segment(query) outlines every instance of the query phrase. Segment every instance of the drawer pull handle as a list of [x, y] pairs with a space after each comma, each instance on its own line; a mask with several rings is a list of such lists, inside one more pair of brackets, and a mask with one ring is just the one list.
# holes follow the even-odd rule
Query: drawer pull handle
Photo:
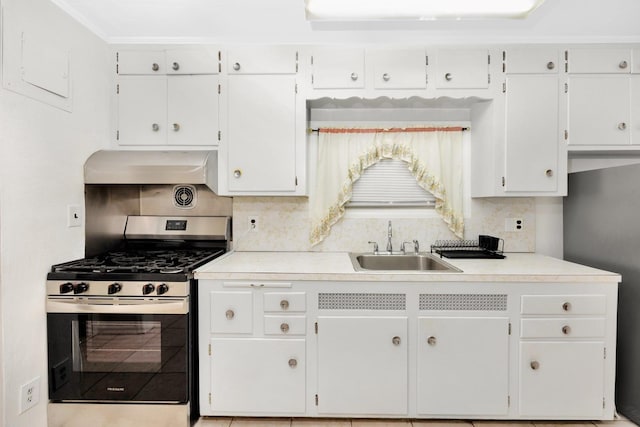
[[531, 369], [534, 370], [538, 370], [540, 366], [539, 362], [537, 361], [531, 361], [530, 364]]
[[454, 78], [453, 77], [451, 73], [446, 73], [445, 76], [444, 75], [446, 81], [450, 81]]
[[289, 308], [289, 304], [288, 300], [281, 300], [280, 305], [281, 309], [283, 310], [287, 310]]
[[179, 63], [175, 62], [173, 62], [172, 67], [172, 69], [176, 71], [179, 70], [180, 66]]
[[297, 360], [294, 358], [292, 358], [288, 360], [288, 364], [290, 368], [296, 368], [297, 366]]
[[571, 309], [571, 304], [569, 302], [565, 302], [562, 306], [562, 309], [565, 311], [570, 311]]
[[383, 80], [385, 81], [389, 81], [391, 77], [388, 73], [384, 73], [382, 77]]
[[548, 70], [552, 70], [556, 67], [555, 66], [554, 62], [551, 61], [547, 63], [547, 68]]
[[394, 336], [392, 339], [392, 343], [397, 346], [400, 345], [401, 341], [401, 338], [398, 336]]
[[283, 333], [287, 333], [288, 332], [290, 328], [288, 324], [289, 323], [283, 323], [280, 325], [280, 329]]
[[157, 123], [153, 123], [152, 126], [152, 131], [156, 132], [159, 131], [160, 127]]
[[235, 64], [234, 62], [233, 68], [235, 71], [239, 71], [241, 67], [241, 65], [240, 64], [236, 62]]
[[617, 125], [619, 126], [617, 126], [619, 130], [626, 130], [627, 126], [625, 122], [622, 122]]
[[571, 327], [567, 325], [566, 325], [562, 327], [562, 333], [566, 335], [567, 335], [571, 333]]
[[158, 71], [159, 69], [159, 65], [157, 63], [153, 63], [151, 69], [152, 67], [152, 71]]
[[242, 176], [242, 171], [239, 169], [235, 169], [237, 170], [234, 170], [233, 174], [234, 178], [238, 179], [239, 178]]
[[358, 75], [358, 74], [354, 72], [354, 73], [351, 74], [350, 77], [352, 81], [357, 81], [359, 76]]
[[172, 127], [175, 132], [179, 131], [180, 129], [180, 125], [178, 123], [174, 123]]
[[228, 320], [234, 319], [235, 315], [234, 311], [229, 309], [229, 310], [226, 311], [225, 315]]
[[427, 343], [432, 346], [436, 345], [437, 342], [436, 337], [432, 336], [431, 336], [427, 338]]
[[624, 60], [619, 63], [619, 68], [622, 69], [626, 69], [628, 66], [628, 62], [625, 60]]

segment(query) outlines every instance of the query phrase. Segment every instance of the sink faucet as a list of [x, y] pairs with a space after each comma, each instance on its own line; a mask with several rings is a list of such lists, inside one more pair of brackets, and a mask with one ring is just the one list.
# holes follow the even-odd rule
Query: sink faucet
[[388, 225], [388, 238], [387, 243], [386, 250], [390, 255], [392, 252], [392, 240], [391, 242], [392, 236], [392, 224], [391, 220], [389, 220]]

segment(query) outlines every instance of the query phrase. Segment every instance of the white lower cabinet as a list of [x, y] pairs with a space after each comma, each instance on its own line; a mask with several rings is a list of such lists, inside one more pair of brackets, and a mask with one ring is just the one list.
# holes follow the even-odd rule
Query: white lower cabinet
[[509, 397], [509, 319], [505, 317], [420, 317], [418, 321], [417, 396], [417, 414], [450, 416], [477, 415], [488, 415], [501, 416], [507, 414]]
[[526, 417], [565, 418], [602, 419], [605, 404], [603, 392], [604, 388], [604, 342], [546, 342], [521, 342], [520, 347], [520, 414]]
[[407, 364], [408, 360], [407, 331], [408, 317], [384, 317], [320, 316], [318, 320], [317, 347], [318, 355], [317, 367], [318, 385], [318, 413], [325, 415], [369, 415], [382, 416], [407, 414]]
[[306, 369], [305, 362], [305, 339], [254, 339], [212, 338], [211, 342], [210, 410], [231, 413], [236, 412], [242, 414], [258, 413], [265, 414], [304, 414], [305, 410]]

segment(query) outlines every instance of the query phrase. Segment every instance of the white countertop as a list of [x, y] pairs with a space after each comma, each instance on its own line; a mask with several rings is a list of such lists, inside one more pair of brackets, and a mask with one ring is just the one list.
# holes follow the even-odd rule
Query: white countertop
[[462, 272], [376, 271], [355, 271], [347, 252], [236, 252], [232, 251], [197, 269], [194, 274], [197, 279], [254, 280], [286, 280], [309, 281], [321, 280], [344, 281], [393, 281], [416, 282], [601, 282], [619, 283], [622, 278], [619, 274], [613, 273], [541, 255], [529, 253], [507, 253], [505, 259], [445, 259], [445, 261], [462, 270]]

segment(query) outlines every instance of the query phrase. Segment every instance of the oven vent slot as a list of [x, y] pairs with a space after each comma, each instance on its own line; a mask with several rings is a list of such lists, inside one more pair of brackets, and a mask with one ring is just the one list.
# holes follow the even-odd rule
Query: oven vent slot
[[178, 208], [183, 209], [191, 209], [195, 207], [196, 203], [196, 190], [194, 186], [186, 185], [180, 185], [174, 187], [173, 192], [174, 205]]

